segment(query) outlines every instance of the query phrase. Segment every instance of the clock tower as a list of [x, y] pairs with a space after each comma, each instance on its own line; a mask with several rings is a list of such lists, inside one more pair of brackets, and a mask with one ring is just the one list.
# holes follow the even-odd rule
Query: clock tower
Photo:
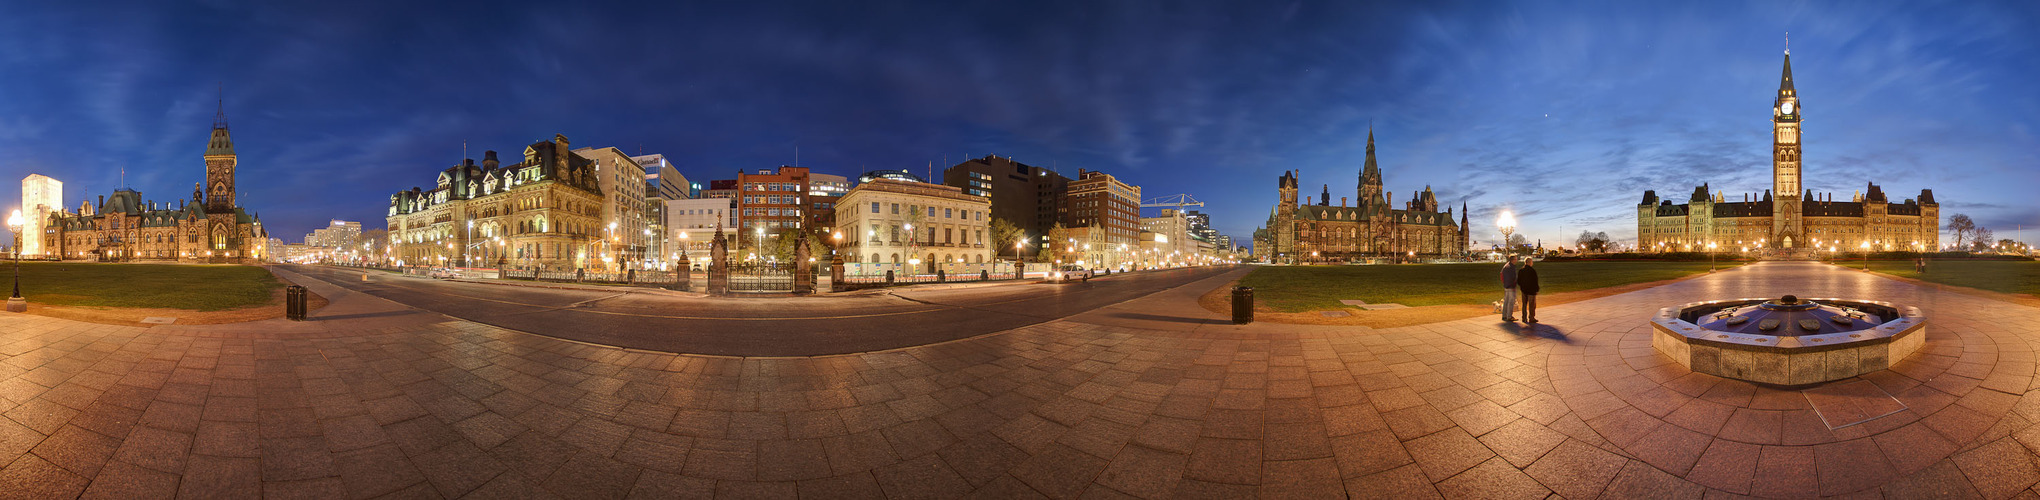
[[205, 210], [210, 213], [232, 213], [236, 207], [235, 194], [235, 173], [237, 161], [222, 105], [214, 125], [204, 158], [206, 166], [205, 187]]
[[1801, 140], [1802, 111], [1797, 98], [1791, 71], [1789, 50], [1787, 49], [1780, 86], [1774, 106], [1773, 189], [1773, 228], [1770, 246], [1777, 248], [1805, 247], [1807, 243], [1803, 230]]

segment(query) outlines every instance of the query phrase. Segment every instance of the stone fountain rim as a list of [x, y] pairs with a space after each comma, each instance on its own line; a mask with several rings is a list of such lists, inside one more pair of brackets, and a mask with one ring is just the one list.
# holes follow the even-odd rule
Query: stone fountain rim
[[1682, 337], [1689, 343], [1746, 351], [1793, 353], [1818, 352], [1872, 344], [1887, 343], [1921, 330], [1927, 321], [1917, 307], [1901, 306], [1888, 302], [1872, 300], [1831, 297], [1817, 298], [1799, 298], [1803, 301], [1872, 304], [1891, 308], [1902, 312], [1900, 316], [1877, 326], [1864, 329], [1814, 335], [1782, 336], [1739, 333], [1707, 329], [1679, 318], [1682, 311], [1694, 308], [1732, 303], [1751, 304], [1776, 300], [1772, 297], [1732, 299], [1694, 302], [1663, 308], [1652, 319], [1653, 328]]

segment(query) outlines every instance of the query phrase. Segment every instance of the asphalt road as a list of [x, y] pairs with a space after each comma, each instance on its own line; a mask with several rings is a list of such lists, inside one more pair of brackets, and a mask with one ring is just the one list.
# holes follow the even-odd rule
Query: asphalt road
[[1146, 295], [1221, 274], [1230, 268], [1193, 268], [1133, 273], [1068, 284], [1022, 284], [946, 289], [897, 289], [884, 293], [852, 296], [773, 298], [696, 298], [618, 291], [557, 289], [456, 282], [372, 272], [366, 283], [358, 270], [294, 265], [286, 268], [346, 288], [414, 307], [485, 324], [572, 340], [629, 348], [679, 353], [740, 356], [808, 356], [864, 352], [914, 346], [970, 337], [1053, 320]]

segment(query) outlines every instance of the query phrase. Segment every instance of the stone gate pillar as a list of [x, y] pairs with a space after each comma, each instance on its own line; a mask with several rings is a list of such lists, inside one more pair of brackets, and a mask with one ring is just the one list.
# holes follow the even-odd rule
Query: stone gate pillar
[[671, 289], [681, 291], [691, 291], [691, 263], [684, 250], [679, 256], [675, 264], [675, 277], [674, 281], [670, 286]]
[[708, 292], [712, 295], [726, 295], [730, 292], [728, 285], [730, 272], [727, 247], [728, 242], [723, 233], [720, 225], [718, 224], [711, 248], [711, 259], [707, 266], [708, 274]]
[[805, 294], [814, 292], [815, 277], [814, 264], [810, 262], [810, 254], [807, 243], [807, 231], [798, 231], [795, 238], [794, 275], [794, 283], [793, 292], [797, 294]]
[[848, 288], [845, 282], [845, 264], [841, 255], [833, 255], [831, 261], [831, 276], [832, 280], [831, 287], [831, 291], [842, 291]]

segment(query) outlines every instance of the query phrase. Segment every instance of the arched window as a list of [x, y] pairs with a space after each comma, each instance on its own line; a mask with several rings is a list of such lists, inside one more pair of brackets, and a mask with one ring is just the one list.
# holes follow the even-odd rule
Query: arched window
[[879, 254], [875, 253], [871, 255], [871, 263], [877, 263], [881, 262]]

